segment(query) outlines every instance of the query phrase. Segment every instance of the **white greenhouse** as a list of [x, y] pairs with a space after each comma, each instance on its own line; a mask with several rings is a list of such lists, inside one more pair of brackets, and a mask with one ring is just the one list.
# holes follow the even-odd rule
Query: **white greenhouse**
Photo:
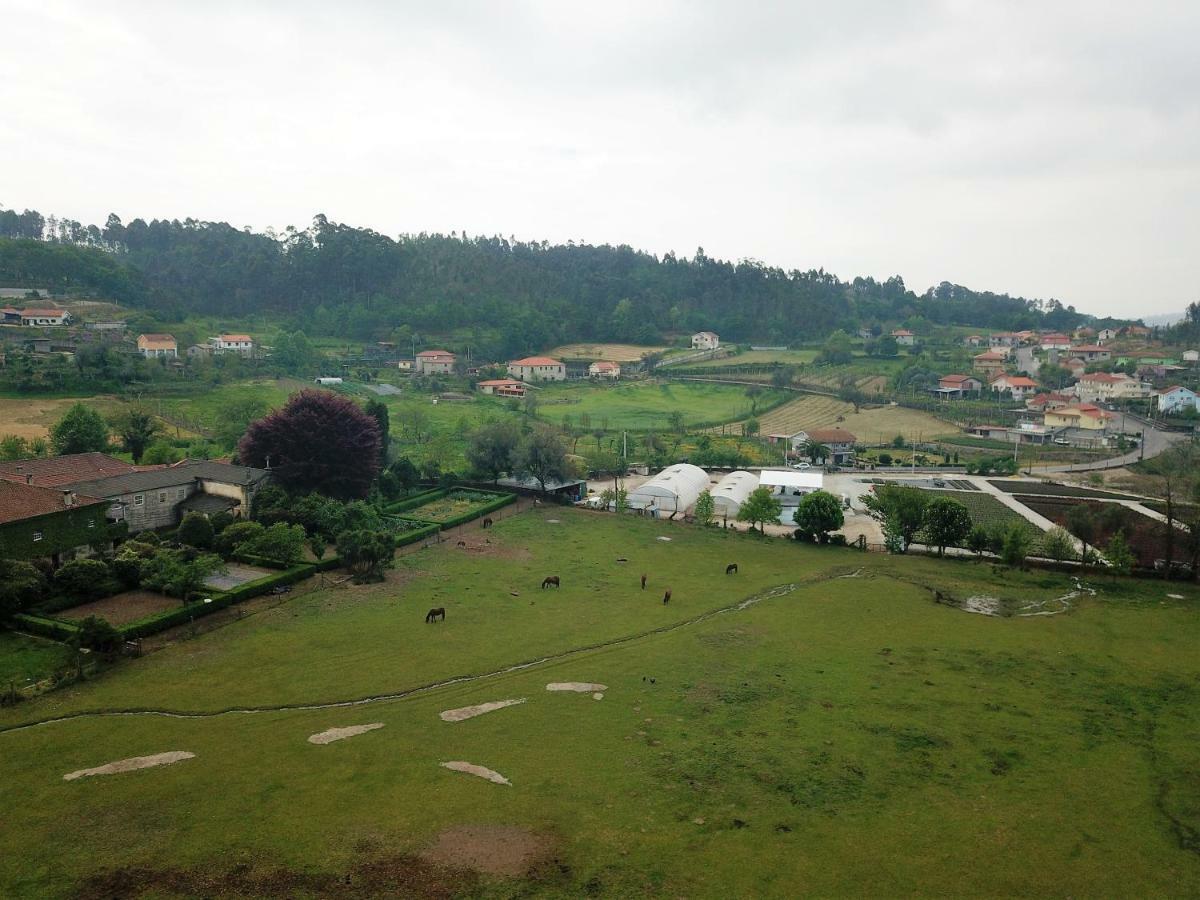
[[758, 476], [747, 471], [739, 470], [725, 475], [711, 491], [713, 497], [715, 514], [717, 518], [735, 519], [742, 504], [759, 484]]
[[656, 515], [681, 514], [694, 504], [700, 493], [709, 487], [709, 477], [703, 469], [686, 463], [681, 463], [668, 467], [628, 494], [627, 500], [631, 508], [651, 511]]

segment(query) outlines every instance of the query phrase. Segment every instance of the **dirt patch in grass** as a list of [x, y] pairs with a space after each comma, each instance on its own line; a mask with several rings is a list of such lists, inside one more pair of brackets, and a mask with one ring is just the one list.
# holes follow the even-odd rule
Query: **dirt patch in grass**
[[513, 877], [527, 875], [553, 860], [555, 842], [546, 836], [515, 826], [490, 825], [454, 826], [440, 833], [432, 846], [421, 855], [423, 859], [436, 864], [453, 868], [472, 870], [483, 874]]
[[603, 692], [607, 690], [607, 685], [595, 683], [573, 682], [564, 682], [560, 683], [550, 683], [546, 685], [546, 690], [553, 692], [573, 692], [582, 693]]
[[442, 711], [439, 716], [443, 721], [452, 723], [466, 720], [484, 714], [511, 706], [525, 703], [527, 698], [509, 699]]
[[325, 731], [311, 735], [308, 739], [309, 744], [323, 745], [342, 740], [384, 727], [384, 723], [372, 723], [363, 725], [331, 728]]
[[194, 758], [195, 754], [185, 751], [170, 751], [148, 756], [124, 759], [93, 768], [79, 770], [64, 775], [62, 779], [70, 781], [97, 775], [117, 774], [141, 769], [173, 764], [180, 761]]
[[450, 770], [479, 777], [498, 785], [511, 786], [511, 782], [505, 777], [499, 773], [486, 767], [463, 761], [449, 761], [441, 763], [441, 766]]
[[106, 620], [112, 625], [121, 626], [149, 616], [176, 608], [180, 605], [180, 601], [154, 592], [143, 590], [133, 590], [61, 611], [58, 616], [67, 620], [80, 621], [92, 615]]

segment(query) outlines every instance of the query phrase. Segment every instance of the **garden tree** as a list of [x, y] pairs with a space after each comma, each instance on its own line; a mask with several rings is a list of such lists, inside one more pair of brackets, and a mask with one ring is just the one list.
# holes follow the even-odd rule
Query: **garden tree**
[[202, 513], [193, 511], [185, 514], [177, 531], [176, 538], [180, 543], [200, 549], [210, 549], [214, 539], [214, 529], [208, 517]]
[[515, 456], [515, 469], [520, 472], [538, 481], [540, 488], [544, 491], [547, 483], [566, 478], [570, 471], [565, 449], [557, 434], [546, 428], [536, 428], [520, 440]]
[[1189, 441], [1175, 444], [1169, 450], [1144, 462], [1145, 470], [1157, 478], [1160, 496], [1164, 499], [1163, 547], [1166, 564], [1163, 569], [1164, 577], [1170, 577], [1173, 569], [1175, 543], [1180, 534], [1176, 524], [1181, 509], [1180, 504], [1195, 501], [1200, 490], [1200, 447]]
[[175, 463], [183, 459], [183, 453], [165, 440], [158, 440], [144, 450], [141, 460], [142, 465], [158, 465]]
[[852, 342], [850, 336], [840, 329], [829, 334], [825, 341], [821, 352], [815, 361], [819, 365], [843, 365], [852, 362]]
[[841, 502], [832, 493], [822, 490], [818, 490], [803, 496], [793, 514], [793, 520], [800, 531], [821, 543], [827, 543], [830, 533], [841, 528], [844, 523], [844, 515]]
[[760, 423], [757, 418], [751, 417], [744, 422], [742, 429], [742, 433], [749, 437], [754, 437], [760, 432]]
[[0, 559], [0, 623], [12, 615], [25, 609], [44, 598], [47, 586], [45, 577], [31, 562], [9, 559]]
[[682, 434], [686, 432], [686, 422], [684, 414], [679, 410], [673, 410], [668, 417], [668, 421], [670, 429], [677, 434]]
[[900, 552], [906, 552], [924, 523], [924, 514], [929, 495], [918, 489], [896, 485], [881, 485], [872, 493], [864, 494], [862, 500], [868, 514], [884, 525], [885, 533], [891, 533]]
[[325, 391], [305, 390], [294, 394], [282, 408], [252, 423], [238, 445], [238, 456], [242, 464], [271, 468], [284, 487], [296, 490], [315, 490], [327, 495], [344, 499], [366, 496], [380, 469], [382, 448], [378, 423], [349, 398]]
[[474, 470], [489, 477], [496, 481], [500, 476], [514, 471], [517, 450], [521, 440], [520, 430], [515, 423], [508, 421], [499, 421], [484, 425], [469, 435], [465, 454], [467, 461]]
[[424, 404], [413, 401], [409, 401], [396, 406], [396, 418], [402, 429], [405, 436], [414, 443], [420, 444], [428, 440], [430, 418], [427, 408]]
[[325, 537], [320, 534], [310, 534], [308, 541], [308, 547], [314, 558], [319, 562], [322, 560], [327, 550], [327, 543]]
[[337, 537], [337, 551], [343, 562], [354, 574], [355, 583], [379, 582], [384, 579], [383, 571], [394, 564], [395, 541], [389, 532], [364, 529], [357, 529], [344, 532]]
[[71, 639], [70, 645], [77, 650], [86, 649], [107, 656], [113, 655], [119, 651], [122, 643], [122, 633], [106, 620], [95, 616], [88, 616], [80, 622], [78, 630]]
[[283, 332], [275, 340], [271, 358], [274, 364], [289, 374], [308, 374], [319, 370], [322, 358], [321, 354], [312, 344], [303, 331]]
[[1097, 528], [1097, 521], [1093, 510], [1088, 504], [1080, 503], [1069, 508], [1066, 519], [1066, 526], [1073, 535], [1080, 540], [1082, 547], [1081, 568], [1085, 570], [1089, 559], [1089, 546], [1095, 543]]
[[287, 567], [294, 565], [303, 559], [306, 536], [305, 529], [299, 525], [290, 525], [280, 522], [266, 528], [243, 543], [238, 548], [240, 552], [274, 561]]
[[620, 513], [625, 512], [628, 508], [627, 492], [623, 489], [617, 488], [605, 488], [600, 495], [601, 502], [605, 508]]
[[990, 549], [991, 543], [990, 537], [986, 528], [981, 525], [975, 525], [968, 534], [966, 540], [966, 548], [975, 553], [981, 558], [984, 552]]
[[1076, 554], [1074, 538], [1065, 529], [1056, 526], [1045, 533], [1041, 540], [1042, 551], [1045, 556], [1057, 562], [1074, 559]]
[[103, 452], [109, 450], [109, 434], [108, 427], [100, 413], [80, 403], [75, 403], [51, 429], [51, 440], [56, 454], [61, 455], [98, 451]]
[[214, 536], [221, 533], [226, 528], [237, 520], [233, 514], [227, 510], [220, 510], [208, 516], [209, 522], [214, 534]]
[[771, 374], [770, 381], [771, 385], [776, 388], [784, 388], [790, 386], [795, 379], [795, 368], [785, 366], [777, 369]]
[[0, 460], [15, 460], [25, 458], [30, 455], [28, 442], [25, 438], [18, 435], [7, 434], [0, 438]]
[[158, 423], [150, 413], [141, 409], [133, 409], [119, 419], [116, 425], [117, 435], [121, 442], [122, 448], [131, 455], [134, 464], [139, 464], [145, 452], [159, 431]]
[[183, 551], [160, 548], [153, 556], [143, 562], [141, 572], [141, 582], [144, 587], [177, 597], [187, 604], [192, 594], [202, 588], [206, 580], [214, 574], [226, 571], [226, 566], [219, 556], [212, 554], [201, 554], [194, 557]]
[[704, 489], [696, 500], [693, 513], [696, 524], [703, 526], [708, 526], [714, 523], [715, 511], [715, 504], [710, 490]]
[[607, 449], [600, 449], [587, 457], [587, 463], [589, 470], [598, 478], [613, 476], [613, 490], [619, 489], [618, 477], [626, 471], [627, 467], [626, 463], [615, 450]]
[[938, 547], [938, 555], [943, 557], [945, 546], [956, 546], [971, 530], [972, 524], [969, 512], [963, 503], [947, 497], [938, 497], [932, 499], [925, 505], [923, 529], [928, 542]]
[[1023, 522], [1014, 522], [1008, 529], [1005, 534], [1003, 546], [1000, 554], [1003, 561], [1006, 565], [1023, 569], [1032, 543], [1032, 539], [1029, 531]]
[[238, 550], [241, 545], [259, 535], [265, 530], [263, 525], [256, 521], [241, 521], [233, 524], [224, 529], [214, 542], [215, 548], [221, 554], [228, 555]]
[[363, 410], [377, 421], [381, 444], [381, 462], [386, 463], [388, 458], [390, 438], [390, 423], [388, 406], [380, 399], [370, 399]]
[[827, 446], [819, 442], [810, 439], [805, 441], [801, 447], [801, 451], [814, 465], [820, 460], [827, 459], [831, 452]]
[[[251, 423], [265, 416], [271, 409], [262, 399], [250, 396], [230, 400], [222, 405], [221, 412], [215, 430], [215, 441], [223, 448], [235, 448]], [[233, 357], [219, 357], [223, 359]]]
[[74, 598], [84, 601], [92, 601], [116, 592], [116, 584], [107, 565], [99, 559], [83, 558], [66, 562], [54, 573], [53, 584], [56, 589]]
[[1136, 559], [1126, 539], [1122, 530], [1117, 530], [1111, 537], [1104, 550], [1104, 555], [1108, 562], [1110, 572], [1113, 576], [1129, 574], [1135, 564]]
[[741, 505], [737, 517], [738, 521], [749, 522], [753, 530], [753, 525], [758, 524], [760, 533], [765, 533], [765, 522], [778, 523], [782, 510], [782, 503], [770, 493], [769, 487], [761, 486], [753, 491]]

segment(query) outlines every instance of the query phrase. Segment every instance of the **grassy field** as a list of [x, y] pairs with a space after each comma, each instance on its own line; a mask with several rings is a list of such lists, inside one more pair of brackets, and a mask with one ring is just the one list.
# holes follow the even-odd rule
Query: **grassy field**
[[[180, 718], [102, 714], [0, 733], [0, 781], [5, 787], [6, 854], [0, 855], [0, 894], [17, 897], [242, 895], [605, 896], [1188, 895], [1200, 890], [1200, 859], [1188, 843], [1199, 824], [1196, 729], [1200, 726], [1200, 622], [1194, 589], [1134, 582], [1103, 583], [1064, 615], [992, 619], [933, 602], [930, 586], [949, 596], [1058, 597], [1072, 586], [1062, 575], [1015, 574], [998, 580], [975, 563], [896, 558], [556, 509], [507, 518], [467, 552], [447, 545], [403, 558], [388, 584], [320, 591], [118, 668], [103, 678], [0, 713], [0, 727], [74, 712], [158, 708], [205, 714], [244, 704], [260, 712]], [[434, 866], [424, 851], [435, 844], [464, 866], [475, 855], [505, 859], [521, 841], [544, 861], [526, 877], [495, 878]], [[579, 651], [527, 668], [359, 706], [309, 710], [277, 707], [385, 694], [572, 650]], [[197, 755], [168, 767], [64, 783], [64, 772], [172, 749]], [[528, 702], [457, 724], [441, 722], [441, 710], [508, 697]], [[493, 767], [513, 782], [503, 787], [438, 767], [448, 759]], [[326, 747], [305, 740], [326, 728], [370, 723], [385, 727]], [[603, 699], [545, 691], [549, 681], [594, 681], [606, 685]], [[746, 608], [698, 620], [700, 614], [790, 585]], [[562, 590], [538, 590], [537, 581], [552, 571], [564, 576]], [[429, 606], [448, 607], [446, 623], [423, 624]], [[637, 590], [641, 571], [651, 572], [651, 591]], [[742, 564], [737, 577], [720, 574], [732, 559]], [[675, 590], [669, 607], [658, 601], [666, 583]]]
[[646, 346], [612, 343], [577, 343], [558, 346], [545, 355], [559, 359], [567, 359], [605, 360], [619, 362], [635, 362], [655, 353], [661, 353], [669, 348], [661, 346]]
[[[852, 404], [830, 397], [815, 395], [800, 395], [795, 399], [758, 416], [761, 434], [791, 434], [810, 428], [843, 428], [856, 435], [860, 442], [869, 444], [886, 443], [899, 434], [909, 439], [929, 440], [935, 435], [949, 431], [953, 426], [925, 412], [898, 406], [862, 408], [856, 414]], [[741, 422], [724, 428], [726, 432], [740, 431]]]
[[31, 681], [38, 681], [49, 676], [64, 660], [66, 653], [62, 645], [44, 639], [6, 632], [0, 632], [0, 692], [5, 691], [14, 683], [19, 687]]
[[122, 408], [121, 402], [115, 397], [104, 395], [90, 397], [44, 398], [39, 396], [17, 397], [0, 397], [0, 436], [15, 435], [30, 440], [37, 438], [48, 439], [51, 427], [77, 402], [82, 402], [108, 416], [119, 412]]
[[[687, 425], [733, 421], [750, 415], [752, 402], [744, 387], [706, 383], [652, 382], [631, 382], [612, 385], [575, 384], [546, 386], [538, 394], [538, 416], [558, 425], [566, 415], [578, 426], [585, 415], [594, 427], [637, 430], [668, 430], [671, 413], [681, 412]], [[783, 392], [765, 389], [756, 399], [758, 409], [763, 409], [785, 397]]]
[[818, 354], [818, 350], [749, 350], [732, 356], [688, 363], [688, 367], [703, 368], [721, 368], [744, 365], [760, 365], [778, 363], [789, 365], [811, 364]]

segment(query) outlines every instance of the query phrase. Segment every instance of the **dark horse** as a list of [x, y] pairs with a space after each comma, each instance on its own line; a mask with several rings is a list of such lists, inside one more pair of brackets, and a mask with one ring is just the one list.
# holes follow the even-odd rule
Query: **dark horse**
[[732, 563], [726, 566], [725, 573], [727, 575], [732, 574], [736, 574], [738, 571], [738, 563]]
[[440, 617], [441, 621], [445, 621], [446, 613], [444, 608], [432, 608], [427, 614], [425, 620], [427, 624], [437, 621]]
[[664, 592], [663, 601], [662, 601], [664, 605], [668, 604], [671, 599], [672, 595], [672, 590], [668, 589]]
[[641, 578], [641, 589], [645, 590], [647, 581], [647, 575], [642, 573]]
[[547, 576], [543, 581], [541, 585], [543, 589], [549, 586], [560, 587], [560, 578], [556, 575], [551, 576]]
[[490, 528], [493, 524], [493, 520], [489, 517], [485, 517], [482, 521], [481, 525], [482, 529], [486, 529]]

